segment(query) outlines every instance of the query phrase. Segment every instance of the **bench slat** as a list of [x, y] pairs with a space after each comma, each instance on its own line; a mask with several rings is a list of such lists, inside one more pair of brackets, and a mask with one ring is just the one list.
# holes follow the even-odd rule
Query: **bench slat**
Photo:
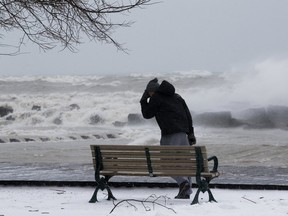
[[[144, 163], [142, 164], [147, 164], [147, 162], [146, 160], [138, 159], [128, 159], [124, 158], [126, 159], [104, 159], [101, 161], [105, 164], [125, 165], [138, 164]], [[151, 162], [154, 165], [170, 165], [172, 166], [176, 164], [182, 164], [186, 166], [190, 166], [196, 164], [196, 160], [184, 160], [186, 159], [178, 160], [174, 160], [170, 159], [164, 160], [158, 160], [152, 159]]]
[[[174, 149], [170, 151], [163, 150], [161, 151], [151, 151], [149, 148], [149, 152], [152, 157], [153, 154], [156, 158], [159, 155], [166, 155], [168, 156], [177, 154], [185, 156], [196, 156], [196, 154], [194, 150], [189, 149], [182, 151], [178, 151]], [[122, 155], [131, 155], [138, 156], [145, 155], [145, 150], [134, 151], [126, 150], [127, 149], [120, 150], [109, 150], [111, 151], [103, 150], [101, 148], [101, 152], [102, 156], [109, 155], [113, 154], [113, 155], [117, 156], [117, 155], [121, 156]], [[93, 149], [92, 154], [92, 156], [95, 157], [95, 152]], [[201, 153], [203, 154], [207, 154], [206, 150]]]
[[[160, 159], [166, 160], [171, 159], [175, 160], [186, 159], [195, 158], [195, 156], [179, 155], [159, 155], [156, 157], [155, 157], [152, 155], [150, 155], [150, 159], [153, 160], [162, 160]], [[140, 155], [119, 155], [111, 154], [108, 156], [109, 155], [102, 156], [103, 160], [105, 158], [110, 159], [108, 158], [112, 159], [114, 158], [119, 160], [122, 159], [133, 159], [137, 160], [137, 159], [141, 160], [142, 159], [146, 159], [146, 156]]]
[[[140, 172], [133, 171], [129, 171], [129, 172], [125, 170], [126, 171], [101, 171], [100, 174], [103, 175], [108, 175], [115, 176], [113, 175], [122, 176], [150, 176], [149, 172], [147, 171], [138, 171]], [[154, 177], [161, 176], [166, 176], [164, 177], [171, 176], [195, 176], [197, 171], [183, 172], [175, 170], [169, 170], [171, 171], [163, 172], [153, 172]], [[206, 177], [211, 177], [211, 178], [219, 176], [219, 174], [211, 173], [201, 173], [201, 176]]]
[[[132, 171], [128, 172], [127, 170], [123, 171], [119, 170], [121, 171], [107, 171], [99, 173], [102, 175], [107, 175], [116, 176], [114, 175], [121, 176], [150, 176], [149, 172], [147, 171], [148, 172], [142, 171], [144, 172], [138, 171], [140, 172]], [[160, 176], [194, 176], [197, 174], [194, 172], [179, 172], [172, 170], [169, 172], [153, 172], [153, 176], [155, 177]]]
[[[182, 150], [177, 149], [153, 150], [149, 148], [150, 155], [151, 154], [155, 154], [159, 153], [164, 154], [171, 154], [177, 152], [179, 154], [191, 154], [195, 155], [195, 149], [190, 149], [192, 148], [186, 149], [182, 149]], [[105, 154], [106, 153], [116, 153], [133, 154], [140, 154], [144, 152], [145, 154], [145, 149], [131, 150], [123, 148], [124, 149], [116, 150], [113, 149], [109, 150], [102, 150], [102, 146], [101, 148], [101, 153]], [[206, 150], [203, 150], [202, 153], [206, 153]], [[92, 153], [94, 153], [94, 149], [93, 148]]]
[[[126, 165], [107, 164], [105, 164], [105, 165], [103, 169], [103, 170], [112, 169], [119, 170], [117, 169], [126, 170], [130, 170], [132, 169], [136, 171], [141, 170], [148, 170], [148, 168], [147, 164], [140, 164]], [[185, 170], [190, 170], [198, 168], [195, 166], [188, 166], [183, 164], [183, 165], [165, 166], [161, 165], [160, 166], [154, 165], [153, 167], [153, 171], [160, 170], [178, 169]]]
[[[163, 150], [163, 147], [168, 150], [170, 150], [174, 149], [175, 151], [180, 150], [188, 150], [195, 149], [195, 146], [181, 146], [175, 145], [163, 146], [157, 145], [159, 146], [145, 145], [106, 145], [102, 144], [104, 145], [98, 145], [96, 146], [101, 146], [101, 151], [108, 150], [118, 150], [122, 151], [123, 149], [126, 150], [132, 150], [139, 151], [139, 149], [144, 150], [146, 149], [144, 148], [149, 148], [150, 151], [156, 150], [161, 151], [159, 150]], [[198, 146], [196, 147], [200, 147], [202, 151], [205, 150], [206, 152], [206, 147], [204, 146]], [[91, 145], [91, 149], [94, 150], [94, 145]]]

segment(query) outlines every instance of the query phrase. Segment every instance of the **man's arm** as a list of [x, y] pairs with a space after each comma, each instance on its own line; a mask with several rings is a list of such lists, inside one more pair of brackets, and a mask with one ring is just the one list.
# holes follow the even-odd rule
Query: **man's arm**
[[189, 140], [190, 145], [195, 145], [196, 143], [196, 138], [194, 132], [193, 122], [191, 114], [189, 109], [184, 99], [182, 97], [183, 104], [186, 114], [189, 126], [188, 140]]
[[[148, 92], [145, 91], [142, 96], [141, 100], [140, 101], [141, 107], [141, 111], [144, 118], [147, 119], [153, 118], [156, 114], [158, 106], [159, 106], [159, 98], [157, 101], [157, 96], [155, 93], [151, 98], [148, 93]], [[149, 97], [150, 97], [149, 103], [148, 101], [147, 101]]]

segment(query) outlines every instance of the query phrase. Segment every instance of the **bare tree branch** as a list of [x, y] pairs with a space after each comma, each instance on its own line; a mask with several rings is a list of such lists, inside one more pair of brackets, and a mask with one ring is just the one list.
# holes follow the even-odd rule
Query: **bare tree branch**
[[[129, 199], [127, 199], [120, 201], [117, 203], [115, 204], [114, 202], [114, 206], [112, 209], [109, 214], [110, 214], [121, 204], [126, 202], [127, 203], [131, 206], [136, 210], [137, 210], [136, 204], [135, 206], [132, 202], [141, 203], [146, 212], [151, 210], [151, 208], [146, 204], [152, 204], [153, 210], [155, 206], [156, 205], [165, 208], [172, 211], [176, 214], [176, 212], [174, 209], [167, 207], [167, 199], [169, 199], [168, 197], [164, 196], [159, 196], [159, 197], [155, 195], [150, 195], [147, 199], [143, 200]], [[159, 200], [162, 199], [164, 200], [164, 204], [160, 203]], [[151, 199], [153, 200], [148, 200]]]
[[124, 47], [112, 37], [113, 31], [118, 27], [125, 27], [130, 26], [132, 22], [126, 22], [112, 21], [113, 15], [122, 14], [136, 8], [151, 4], [149, 0], [128, 0], [124, 1], [108, 0], [0, 0], [0, 28], [5, 32], [9, 32], [15, 30], [20, 30], [24, 35], [18, 46], [19, 51], [25, 40], [29, 40], [36, 44], [43, 50], [48, 50], [54, 48], [59, 42], [64, 49], [75, 50], [75, 45], [82, 43], [83, 36], [87, 37], [91, 40], [103, 42], [114, 45], [118, 49], [124, 51]]

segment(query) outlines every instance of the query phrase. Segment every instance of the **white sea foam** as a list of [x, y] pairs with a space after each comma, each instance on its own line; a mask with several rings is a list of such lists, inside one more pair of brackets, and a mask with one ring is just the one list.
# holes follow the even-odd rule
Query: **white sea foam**
[[[183, 71], [167, 74], [137, 74], [118, 76], [36, 76], [10, 77], [0, 77], [0, 106], [8, 106], [13, 108], [13, 112], [0, 119], [0, 139], [11, 135], [24, 136], [28, 134], [38, 134], [50, 136], [70, 136], [74, 133], [82, 134], [87, 133], [92, 134], [105, 128], [106, 134], [111, 131], [130, 139], [133, 143], [144, 141], [150, 143], [155, 141], [159, 135], [159, 128], [144, 124], [140, 128], [129, 128], [127, 124], [129, 114], [133, 113], [140, 114], [141, 110], [139, 100], [148, 81], [157, 75], [160, 82], [164, 79], [171, 82], [186, 101], [193, 114], [202, 112], [229, 111], [233, 112], [237, 110], [274, 105], [288, 106], [288, 101], [285, 95], [287, 91], [286, 78], [287, 61], [276, 61], [268, 60], [257, 65], [247, 73], [214, 73], [207, 71]], [[123, 123], [126, 127], [116, 127], [115, 122]], [[148, 134], [154, 134], [157, 129], [156, 136]]]

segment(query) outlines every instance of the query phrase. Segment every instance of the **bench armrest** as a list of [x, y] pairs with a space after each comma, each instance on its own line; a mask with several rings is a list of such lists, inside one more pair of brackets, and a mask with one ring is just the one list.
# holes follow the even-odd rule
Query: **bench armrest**
[[218, 158], [216, 156], [212, 156], [208, 158], [208, 162], [209, 161], [213, 160], [214, 163], [213, 168], [211, 172], [218, 172]]

